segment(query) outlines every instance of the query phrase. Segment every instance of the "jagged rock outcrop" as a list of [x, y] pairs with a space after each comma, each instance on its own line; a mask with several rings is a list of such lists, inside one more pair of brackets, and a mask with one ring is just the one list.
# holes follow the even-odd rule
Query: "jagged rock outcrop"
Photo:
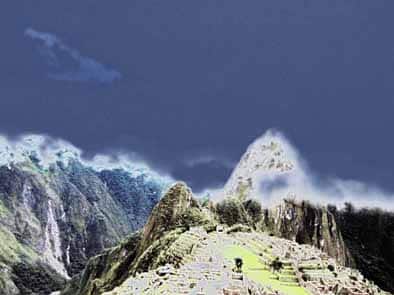
[[137, 257], [137, 253], [138, 247], [141, 241], [141, 233], [135, 233], [117, 246], [106, 250], [100, 254], [91, 258], [87, 264], [83, 272], [72, 279], [62, 293], [63, 294], [75, 295], [80, 294], [100, 294], [105, 291], [111, 289], [125, 280], [129, 273], [129, 269]]
[[173, 243], [180, 237], [183, 232], [187, 231], [190, 227], [199, 225], [204, 226], [214, 222], [209, 215], [205, 213], [198, 202], [193, 197], [191, 190], [183, 183], [176, 183], [171, 187], [154, 208], [147, 222], [142, 231], [125, 240], [122, 244], [90, 259], [86, 267], [81, 276], [75, 278], [62, 293], [64, 295], [97, 295], [112, 289], [122, 283], [126, 278], [139, 272], [150, 270], [166, 263], [162, 258]]
[[[4, 294], [48, 294], [52, 291], [62, 289], [66, 279], [82, 271], [88, 259], [107, 248], [115, 245], [130, 233], [141, 228], [160, 197], [163, 185], [142, 175], [134, 176], [130, 172], [120, 169], [96, 170], [75, 159], [67, 163], [55, 162], [45, 168], [33, 157], [26, 156], [22, 161], [0, 166], [0, 262], [4, 270], [0, 274], [0, 286]], [[41, 283], [32, 286], [31, 276]]]
[[250, 145], [234, 169], [229, 179], [221, 192], [222, 198], [233, 197], [239, 198], [242, 201], [259, 194], [260, 184], [261, 178], [268, 174], [277, 173], [286, 173], [292, 170], [294, 164], [286, 156], [283, 147], [279, 142], [264, 138], [260, 138]]
[[318, 248], [335, 258], [344, 265], [353, 266], [353, 259], [344, 242], [341, 232], [336, 223], [334, 215], [325, 207], [321, 207], [313, 205], [308, 202], [298, 202], [290, 200], [283, 200], [281, 204], [271, 208], [262, 208], [261, 204], [256, 200], [250, 199], [243, 202], [236, 198], [228, 198], [216, 204], [216, 212], [219, 222], [231, 226], [235, 224], [242, 224], [250, 226], [257, 230], [266, 231], [276, 236], [285, 238], [303, 244], [309, 244]]
[[143, 245], [142, 243], [140, 251], [144, 251], [152, 242], [163, 235], [164, 233], [182, 226], [189, 227], [201, 223], [205, 218], [199, 203], [194, 198], [190, 188], [189, 189], [185, 183], [175, 183], [167, 192], [159, 203], [154, 208], [143, 230], [142, 237]]
[[263, 210], [263, 217], [261, 223], [261, 229], [267, 231], [276, 236], [285, 238], [303, 244], [308, 244], [312, 245], [328, 254], [332, 257], [336, 258], [339, 263], [350, 266], [353, 265], [353, 260], [343, 240], [341, 232], [336, 223], [335, 216], [324, 207], [320, 207], [312, 205], [308, 202], [298, 202], [290, 200], [284, 200], [281, 204], [273, 208]]

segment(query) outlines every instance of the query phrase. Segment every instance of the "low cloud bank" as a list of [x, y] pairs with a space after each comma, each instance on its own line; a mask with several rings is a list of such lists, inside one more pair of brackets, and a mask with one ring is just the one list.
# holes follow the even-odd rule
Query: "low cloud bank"
[[[290, 198], [298, 200], [307, 200], [316, 204], [332, 204], [341, 209], [346, 202], [352, 203], [356, 208], [366, 207], [371, 208], [379, 208], [389, 211], [394, 211], [394, 194], [371, 184], [355, 180], [348, 180], [318, 176], [309, 166], [301, 154], [282, 133], [270, 130], [250, 145], [248, 149], [258, 147], [262, 144], [278, 143], [282, 149], [284, 159], [292, 163], [292, 169], [284, 172], [272, 170], [264, 170], [252, 176], [255, 189], [252, 196], [261, 200], [266, 207], [279, 203], [284, 198]], [[83, 151], [65, 140], [59, 139], [44, 135], [29, 134], [13, 138], [0, 134], [0, 166], [7, 166], [11, 168], [13, 164], [26, 161], [26, 157], [35, 158], [40, 166], [46, 169], [52, 164], [58, 162], [68, 165], [72, 160], [76, 160], [98, 171], [109, 169], [123, 169], [135, 176], [143, 175], [161, 182], [168, 186], [176, 181], [171, 175], [153, 168], [141, 157], [135, 153], [111, 152], [96, 155], [89, 158], [84, 157]], [[221, 186], [200, 191], [199, 196], [208, 196], [217, 201], [224, 196]], [[207, 158], [202, 157], [188, 163], [192, 166], [202, 163], [214, 161], [211, 157]]]
[[47, 169], [54, 163], [60, 162], [67, 166], [72, 161], [76, 160], [97, 171], [109, 169], [122, 169], [128, 172], [134, 176], [144, 175], [145, 177], [154, 179], [168, 186], [175, 181], [172, 177], [161, 172], [160, 173], [151, 168], [148, 164], [135, 154], [131, 153], [114, 152], [105, 154], [98, 154], [90, 158], [83, 157], [83, 151], [65, 140], [59, 139], [44, 135], [28, 134], [13, 138], [4, 135], [0, 135], [0, 166], [7, 166], [11, 168], [13, 164], [23, 163], [29, 158], [34, 158], [43, 169]]
[[326, 178], [319, 176], [311, 170], [308, 164], [301, 154], [281, 132], [271, 130], [255, 141], [276, 142], [282, 146], [285, 156], [294, 166], [292, 170], [284, 173], [278, 173], [272, 172], [262, 174], [258, 181], [259, 190], [258, 197], [266, 204], [272, 205], [278, 202], [284, 198], [293, 198], [297, 200], [307, 200], [319, 204], [332, 204], [342, 208], [346, 202], [352, 203], [357, 208], [365, 207], [372, 208], [378, 207], [385, 210], [394, 211], [394, 193], [388, 192], [374, 185], [355, 180], [346, 180], [338, 178]]

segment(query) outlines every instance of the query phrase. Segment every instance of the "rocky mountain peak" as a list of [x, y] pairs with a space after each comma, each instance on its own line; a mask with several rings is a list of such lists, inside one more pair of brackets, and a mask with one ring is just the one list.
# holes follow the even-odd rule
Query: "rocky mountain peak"
[[154, 208], [143, 230], [143, 241], [149, 242], [153, 241], [159, 237], [165, 232], [173, 228], [181, 226], [187, 226], [188, 222], [192, 223], [201, 217], [202, 212], [199, 204], [193, 197], [191, 189], [183, 182], [178, 182], [171, 186], [159, 202]]
[[233, 171], [223, 190], [223, 196], [226, 197], [230, 196], [234, 197], [238, 197], [242, 200], [244, 200], [258, 192], [260, 180], [267, 174], [280, 173], [285, 173], [291, 171], [295, 165], [289, 159], [285, 149], [286, 144], [282, 141], [280, 137], [270, 133], [256, 140], [250, 145]]
[[[334, 216], [323, 206], [314, 205], [302, 200], [303, 196], [297, 196], [293, 190], [298, 189], [284, 181], [283, 195], [278, 195], [274, 202], [260, 204], [262, 199], [266, 197], [265, 188], [274, 185], [276, 180], [293, 176], [300, 172], [296, 170], [300, 164], [296, 153], [285, 138], [273, 132], [269, 132], [256, 140], [249, 146], [237, 165], [223, 190], [222, 202], [217, 207], [220, 214], [220, 220], [228, 224], [236, 222], [253, 224], [257, 228], [268, 231], [277, 236], [312, 245], [322, 250], [338, 260], [341, 264], [350, 264], [351, 258], [336, 223]], [[258, 215], [261, 211], [263, 215], [261, 219]]]

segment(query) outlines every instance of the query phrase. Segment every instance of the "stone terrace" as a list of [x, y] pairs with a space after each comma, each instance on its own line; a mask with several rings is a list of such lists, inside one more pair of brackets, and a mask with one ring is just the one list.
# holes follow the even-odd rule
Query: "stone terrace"
[[232, 272], [233, 262], [225, 259], [222, 254], [224, 247], [231, 245], [239, 245], [248, 249], [259, 256], [261, 260], [268, 270], [272, 261], [278, 257], [283, 264], [283, 269], [276, 275], [280, 284], [301, 286], [305, 288], [312, 294], [350, 294], [354, 295], [383, 294], [375, 285], [365, 280], [359, 272], [339, 266], [336, 261], [312, 246], [300, 245], [295, 242], [270, 236], [264, 233], [251, 232], [251, 233], [240, 232], [229, 234], [222, 232], [216, 232], [208, 234], [201, 228], [194, 228], [183, 234], [164, 254], [172, 263], [151, 271], [139, 274], [126, 280], [123, 284], [105, 295], [162, 294], [174, 295], [191, 294], [198, 295], [223, 294], [242, 295], [246, 294], [265, 295], [281, 294], [272, 290], [270, 286], [265, 286], [249, 280], [245, 277], [241, 280]]

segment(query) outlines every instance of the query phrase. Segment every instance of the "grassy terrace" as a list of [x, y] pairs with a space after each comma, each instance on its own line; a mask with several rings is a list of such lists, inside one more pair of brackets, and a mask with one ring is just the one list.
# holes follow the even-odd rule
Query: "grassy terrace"
[[273, 256], [270, 249], [263, 246], [259, 243], [258, 242], [253, 240], [249, 240], [247, 246], [250, 249], [255, 253], [257, 254], [259, 253], [267, 259], [271, 261], [276, 258]]
[[225, 258], [232, 260], [237, 257], [242, 258], [243, 262], [243, 271], [246, 276], [250, 279], [261, 284], [271, 286], [272, 289], [276, 290], [289, 295], [309, 295], [309, 293], [303, 288], [299, 286], [295, 286], [287, 285], [272, 277], [272, 273], [266, 269], [265, 265], [260, 261], [260, 257], [249, 250], [243, 247], [236, 245], [232, 245], [225, 248], [223, 254]]

